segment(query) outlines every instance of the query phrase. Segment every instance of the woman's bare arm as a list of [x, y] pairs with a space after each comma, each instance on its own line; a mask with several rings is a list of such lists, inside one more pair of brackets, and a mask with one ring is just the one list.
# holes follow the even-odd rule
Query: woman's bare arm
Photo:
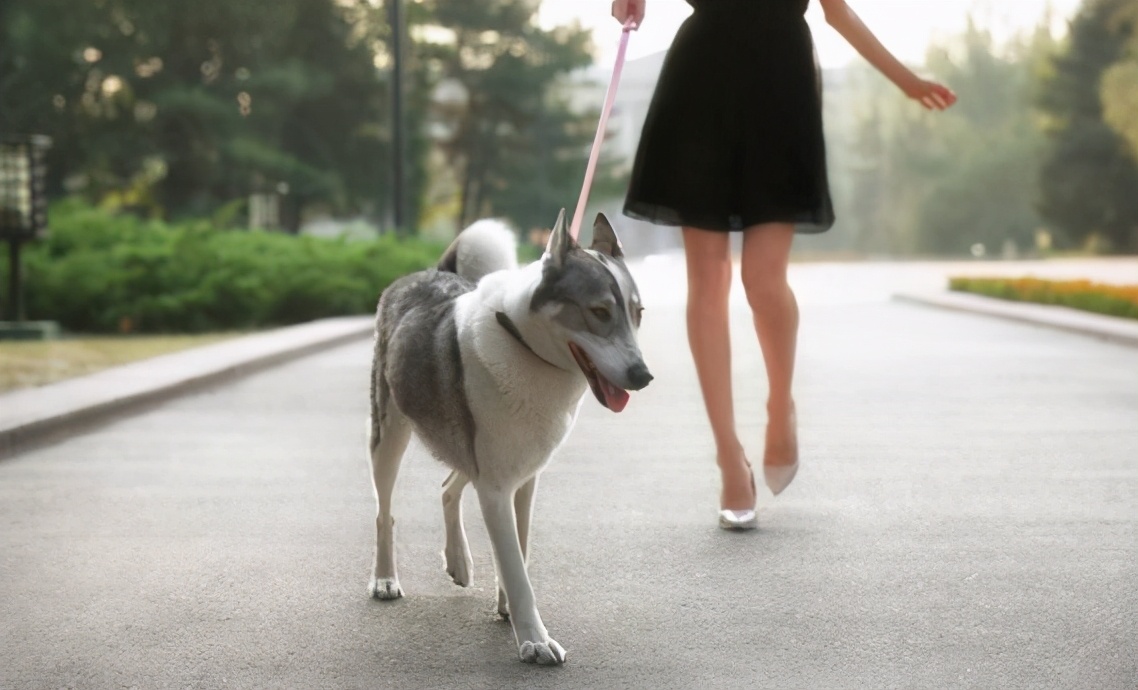
[[848, 5], [845, 0], [820, 0], [827, 22], [860, 54], [907, 95], [929, 109], [942, 110], [952, 105], [957, 98], [953, 92], [941, 84], [923, 79], [915, 74], [891, 54]]

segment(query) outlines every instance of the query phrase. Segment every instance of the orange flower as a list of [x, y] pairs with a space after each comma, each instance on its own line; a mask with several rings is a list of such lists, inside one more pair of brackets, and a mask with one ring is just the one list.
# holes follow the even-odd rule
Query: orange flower
[[1116, 285], [1096, 283], [1086, 280], [1052, 281], [1029, 277], [1017, 278], [982, 277], [950, 277], [949, 290], [974, 293], [1009, 300], [1058, 305], [1115, 316], [1138, 318], [1138, 285]]

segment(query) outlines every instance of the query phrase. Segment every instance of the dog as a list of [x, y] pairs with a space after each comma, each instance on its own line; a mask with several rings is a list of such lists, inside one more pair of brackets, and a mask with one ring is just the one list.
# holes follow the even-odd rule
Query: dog
[[631, 391], [643, 389], [652, 379], [636, 338], [643, 311], [637, 286], [623, 259], [620, 241], [605, 215], [597, 215], [591, 247], [584, 250], [568, 232], [562, 208], [541, 261], [518, 269], [514, 233], [497, 221], [478, 221], [458, 235], [436, 267], [397, 279], [382, 294], [377, 307], [368, 444], [377, 503], [375, 563], [368, 590], [372, 597], [386, 601], [403, 596], [395, 560], [391, 495], [403, 453], [413, 432], [433, 455], [452, 470], [443, 485], [442, 500], [446, 534], [445, 555], [446, 571], [459, 587], [471, 584], [472, 561], [462, 519], [461, 497], [467, 483], [474, 485], [493, 549], [497, 574], [499, 614], [510, 620], [521, 661], [546, 665], [563, 664], [567, 652], [550, 636], [538, 612], [526, 565], [532, 508], [538, 476], [573, 428], [581, 404], [590, 388], [598, 403], [617, 413], [625, 408]]

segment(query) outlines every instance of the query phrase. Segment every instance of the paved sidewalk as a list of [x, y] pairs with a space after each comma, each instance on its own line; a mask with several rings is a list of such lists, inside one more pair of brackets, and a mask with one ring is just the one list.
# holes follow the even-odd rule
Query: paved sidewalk
[[[804, 466], [793, 486], [777, 499], [762, 495], [759, 531], [734, 535], [715, 529], [717, 479], [697, 384], [683, 336], [684, 313], [674, 265], [663, 263], [637, 271], [648, 306], [641, 338], [656, 380], [618, 416], [585, 399], [580, 421], [539, 487], [530, 569], [548, 629], [570, 652], [563, 669], [533, 669], [516, 661], [508, 627], [495, 620], [491, 551], [473, 500], [465, 508], [474, 561], [474, 586], [457, 589], [442, 572], [439, 485], [446, 472], [416, 443], [408, 453], [396, 490], [397, 548], [406, 598], [388, 604], [364, 596], [374, 541], [374, 504], [363, 449], [371, 345], [358, 331], [342, 345], [143, 405], [77, 433], [59, 433], [0, 461], [0, 688], [743, 688], [1034, 688], [1134, 690], [1138, 674], [1138, 349], [1062, 331], [893, 301], [894, 286], [877, 266], [804, 266], [794, 271], [803, 311], [797, 389]], [[734, 303], [732, 341], [741, 433], [755, 462], [763, 435], [762, 363], [744, 304]]]

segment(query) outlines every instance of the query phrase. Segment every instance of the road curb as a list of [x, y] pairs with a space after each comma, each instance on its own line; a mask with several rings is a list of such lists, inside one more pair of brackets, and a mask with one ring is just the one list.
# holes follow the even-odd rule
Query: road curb
[[893, 294], [894, 300], [915, 304], [1006, 319], [1093, 337], [1138, 348], [1138, 321], [1086, 312], [1065, 307], [1011, 301], [965, 293], [945, 292], [918, 293], [908, 292]]
[[374, 320], [369, 316], [324, 319], [256, 334], [156, 357], [45, 386], [0, 394], [0, 460], [33, 446], [49, 443], [64, 435], [105, 421], [111, 417], [223, 381], [242, 376], [332, 347], [372, 335]]

